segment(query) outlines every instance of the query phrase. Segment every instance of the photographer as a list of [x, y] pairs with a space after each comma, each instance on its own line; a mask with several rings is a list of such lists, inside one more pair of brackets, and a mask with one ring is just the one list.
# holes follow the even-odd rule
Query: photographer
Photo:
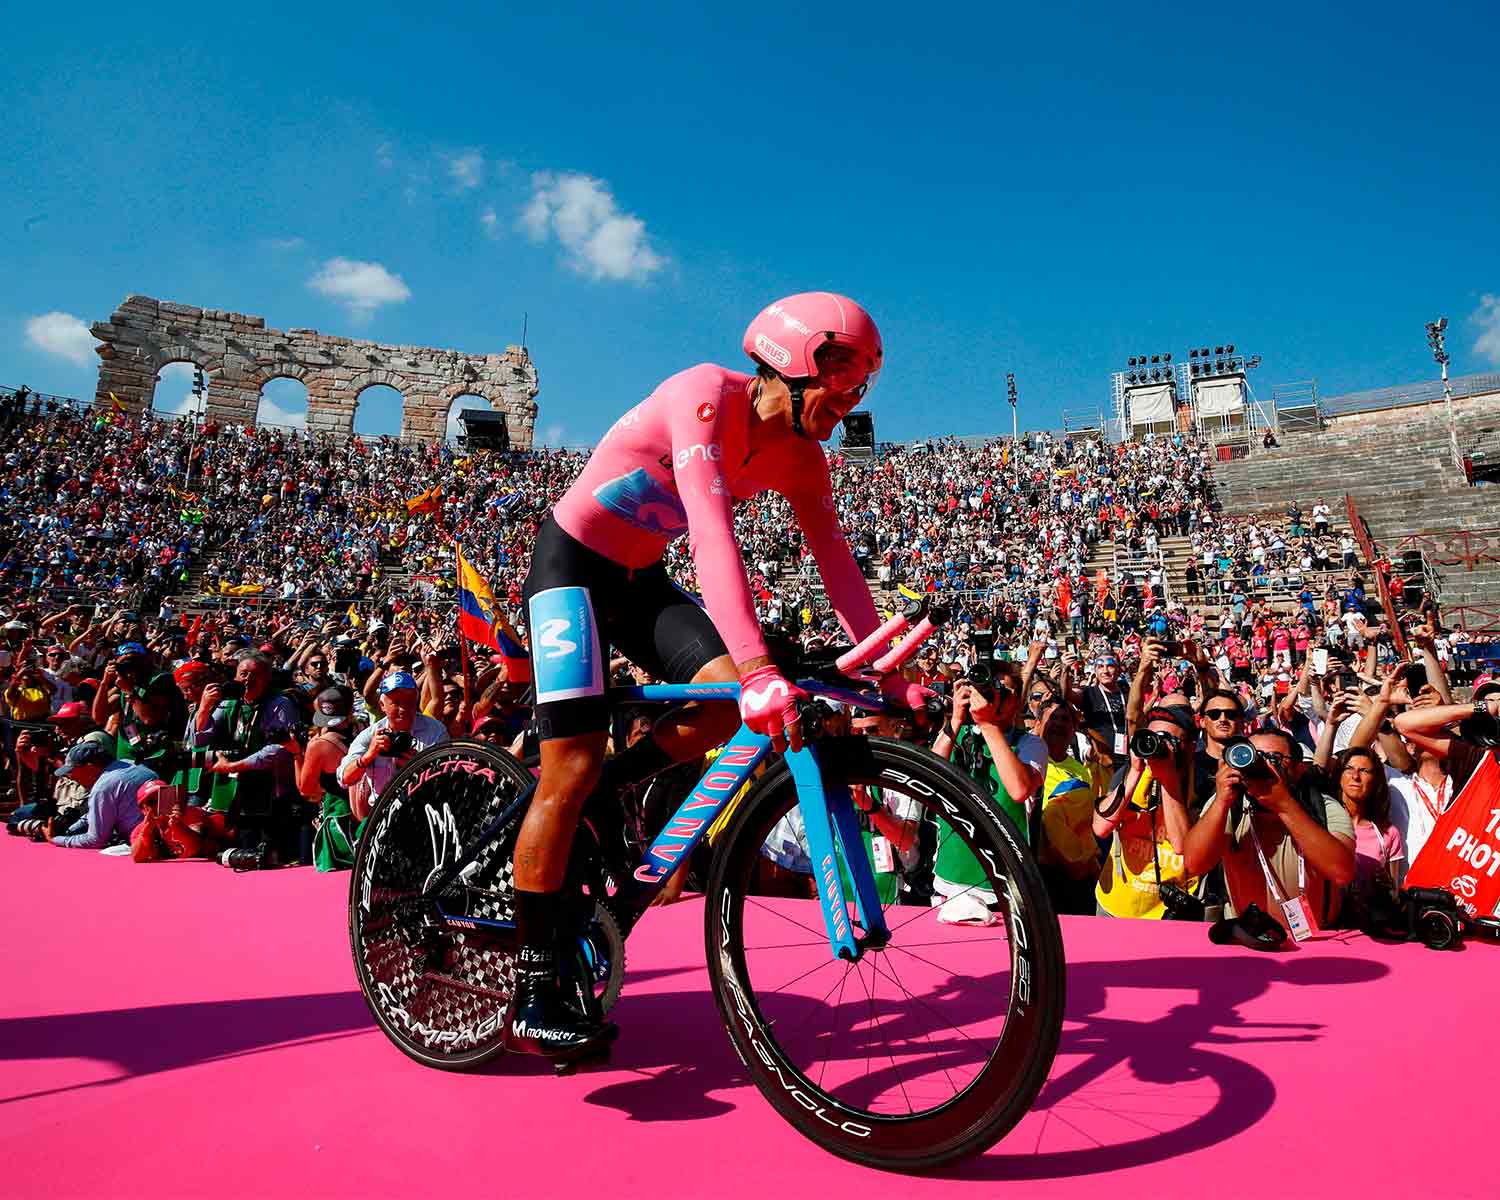
[[1111, 839], [1095, 893], [1098, 915], [1123, 918], [1202, 920], [1206, 912], [1200, 895], [1203, 870], [1194, 869], [1187, 860], [1188, 837], [1193, 824], [1193, 761], [1196, 727], [1182, 696], [1168, 695], [1165, 703], [1145, 712], [1142, 726], [1130, 738], [1128, 764], [1117, 772], [1107, 793], [1095, 806], [1092, 829], [1096, 837]]
[[[418, 685], [414, 676], [404, 670], [385, 674], [379, 685], [378, 697], [382, 718], [355, 737], [337, 770], [337, 782], [350, 790], [352, 815], [362, 821], [383, 789], [405, 763], [418, 751], [448, 740], [448, 731], [441, 722], [418, 712]], [[356, 794], [356, 785], [364, 785]]]
[[[1321, 774], [1307, 771], [1300, 745], [1284, 730], [1273, 728], [1257, 732], [1247, 741], [1228, 748], [1216, 775], [1214, 799], [1188, 834], [1185, 858], [1188, 869], [1201, 875], [1222, 862], [1233, 914], [1244, 914], [1251, 904], [1278, 919], [1295, 936], [1302, 937], [1310, 927], [1327, 927], [1337, 918], [1341, 888], [1355, 878], [1354, 828], [1344, 804], [1324, 791]], [[1228, 759], [1243, 744], [1255, 750], [1251, 765], [1236, 769]]]
[[150, 653], [139, 642], [126, 642], [117, 648], [114, 660], [108, 664], [93, 703], [93, 720], [116, 735], [118, 757], [147, 764], [165, 778], [178, 768], [178, 760], [182, 755], [178, 734], [186, 718], [186, 706], [171, 674], [155, 671]]
[[238, 844], [242, 849], [268, 848], [267, 860], [298, 857], [298, 832], [301, 803], [296, 785], [293, 753], [286, 747], [299, 723], [296, 705], [286, 697], [272, 692], [270, 686], [275, 664], [271, 658], [258, 652], [240, 657], [232, 684], [210, 683], [203, 689], [193, 726], [192, 748], [217, 752], [202, 770], [213, 776], [212, 807], [226, 812]]
[[[996, 662], [993, 668], [978, 663], [954, 688], [951, 716], [931, 748], [976, 780], [1027, 841], [1035, 841], [1032, 830], [1036, 793], [1047, 770], [1047, 748], [1041, 739], [1016, 727], [1023, 708], [1020, 669], [1012, 662]], [[938, 842], [934, 873], [934, 904], [943, 904], [942, 921], [989, 923], [986, 905], [994, 900], [982, 867], [944, 821], [938, 820]]]
[[141, 785], [156, 780], [158, 776], [146, 766], [117, 758], [110, 749], [96, 741], [85, 740], [71, 748], [55, 774], [59, 778], [69, 778], [88, 790], [87, 815], [60, 833], [48, 831], [53, 844], [69, 848], [101, 849], [116, 839], [128, 839], [143, 817], [137, 797]]

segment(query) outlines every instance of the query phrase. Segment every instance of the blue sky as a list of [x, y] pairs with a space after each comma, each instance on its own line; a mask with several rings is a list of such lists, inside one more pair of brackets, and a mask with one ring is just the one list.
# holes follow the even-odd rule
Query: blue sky
[[[9, 186], [0, 191], [0, 383], [91, 396], [96, 360], [69, 318], [100, 320], [129, 292], [260, 314], [272, 325], [487, 352], [519, 340], [524, 312], [541, 381], [539, 431], [550, 442], [587, 443], [666, 375], [703, 359], [741, 366], [740, 332], [756, 308], [783, 293], [826, 286], [861, 298], [883, 327], [888, 364], [869, 400], [882, 439], [1005, 430], [1004, 372], [1017, 374], [1023, 427], [1055, 426], [1063, 409], [1108, 406], [1108, 375], [1129, 356], [1229, 341], [1264, 358], [1254, 387], [1315, 377], [1325, 394], [1429, 377], [1424, 322], [1447, 314], [1454, 373], [1500, 368], [1500, 91], [1494, 86], [1495, 5], [1327, 7], [1263, 5], [1209, 18], [1200, 6], [979, 6], [399, 5], [155, 5], [145, 21], [114, 5], [33, 5], [7, 19], [8, 83], [0, 150]], [[368, 396], [359, 423], [373, 433], [394, 425]], [[163, 395], [185, 395], [185, 368], [163, 382]]]

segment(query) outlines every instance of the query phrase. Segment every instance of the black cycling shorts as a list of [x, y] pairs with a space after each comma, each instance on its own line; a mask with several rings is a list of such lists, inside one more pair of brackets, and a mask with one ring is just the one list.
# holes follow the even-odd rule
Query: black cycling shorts
[[605, 695], [609, 671], [608, 653], [611, 646], [660, 682], [687, 683], [704, 665], [728, 653], [721, 637], [698, 599], [671, 582], [661, 562], [635, 571], [615, 563], [575, 540], [548, 515], [540, 527], [524, 587], [533, 681], [536, 694], [535, 725], [539, 741], [607, 730], [610, 710]]

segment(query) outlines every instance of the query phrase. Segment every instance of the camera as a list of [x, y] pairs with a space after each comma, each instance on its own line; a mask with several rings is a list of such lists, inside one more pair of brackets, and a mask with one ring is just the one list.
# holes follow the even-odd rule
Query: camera
[[219, 685], [221, 700], [238, 700], [244, 698], [244, 689], [242, 684], [235, 680], [230, 680]]
[[1225, 764], [1249, 777], [1265, 777], [1271, 774], [1270, 765], [1258, 749], [1247, 739], [1237, 739], [1227, 743], [1223, 750], [1223, 760]]
[[1006, 698], [1010, 693], [1004, 682], [997, 680], [991, 664], [983, 660], [978, 660], [967, 671], [964, 678], [971, 686], [984, 695], [986, 699], [992, 702]]
[[1202, 921], [1206, 919], [1207, 912], [1205, 902], [1174, 883], [1161, 883], [1158, 890], [1166, 913], [1166, 919], [1182, 921]]
[[1500, 748], [1500, 720], [1488, 713], [1477, 713], [1464, 719], [1459, 725], [1457, 731], [1460, 739], [1472, 744], [1489, 748]]
[[1131, 752], [1140, 758], [1147, 760], [1170, 759], [1176, 754], [1176, 748], [1167, 737], [1149, 729], [1139, 729], [1131, 738], [1129, 743]]
[[1403, 941], [1419, 941], [1430, 949], [1443, 950], [1458, 948], [1467, 932], [1480, 932], [1494, 937], [1500, 924], [1491, 918], [1471, 920], [1454, 895], [1442, 889], [1415, 887], [1403, 889], [1393, 901], [1387, 898], [1377, 906], [1373, 904], [1366, 930], [1374, 937]]
[[413, 736], [410, 732], [398, 731], [387, 729], [390, 739], [389, 757], [400, 758], [412, 752], [415, 747]]

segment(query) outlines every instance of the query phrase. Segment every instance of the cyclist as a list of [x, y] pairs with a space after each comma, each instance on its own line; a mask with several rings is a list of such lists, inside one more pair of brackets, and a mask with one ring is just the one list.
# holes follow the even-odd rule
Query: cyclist
[[[883, 362], [881, 337], [868, 312], [848, 298], [817, 291], [791, 296], [763, 308], [747, 328], [742, 345], [758, 366], [753, 376], [705, 363], [674, 375], [611, 426], [580, 475], [539, 528], [524, 589], [536, 696], [535, 722], [541, 751], [540, 782], [517, 839], [513, 864], [519, 949], [515, 993], [506, 1035], [513, 1050], [559, 1057], [585, 1057], [612, 1041], [616, 1027], [592, 1022], [563, 999], [554, 961], [560, 890], [580, 813], [591, 793], [612, 800], [620, 783], [649, 776], [724, 742], [742, 720], [780, 751], [801, 746], [796, 704], [805, 695], [774, 666], [761, 633], [733, 524], [733, 502], [772, 489], [788, 499], [821, 571], [828, 595], [848, 635], [860, 641], [880, 623], [870, 593], [836, 520], [827, 465], [821, 445], [866, 392]], [[726, 702], [695, 705], [670, 713], [603, 771], [608, 716], [605, 655], [611, 645], [658, 679], [673, 682], [742, 682], [739, 712]], [[688, 532], [704, 602], [671, 583], [661, 559], [670, 541]], [[921, 696], [894, 674], [883, 690], [906, 703]]]

